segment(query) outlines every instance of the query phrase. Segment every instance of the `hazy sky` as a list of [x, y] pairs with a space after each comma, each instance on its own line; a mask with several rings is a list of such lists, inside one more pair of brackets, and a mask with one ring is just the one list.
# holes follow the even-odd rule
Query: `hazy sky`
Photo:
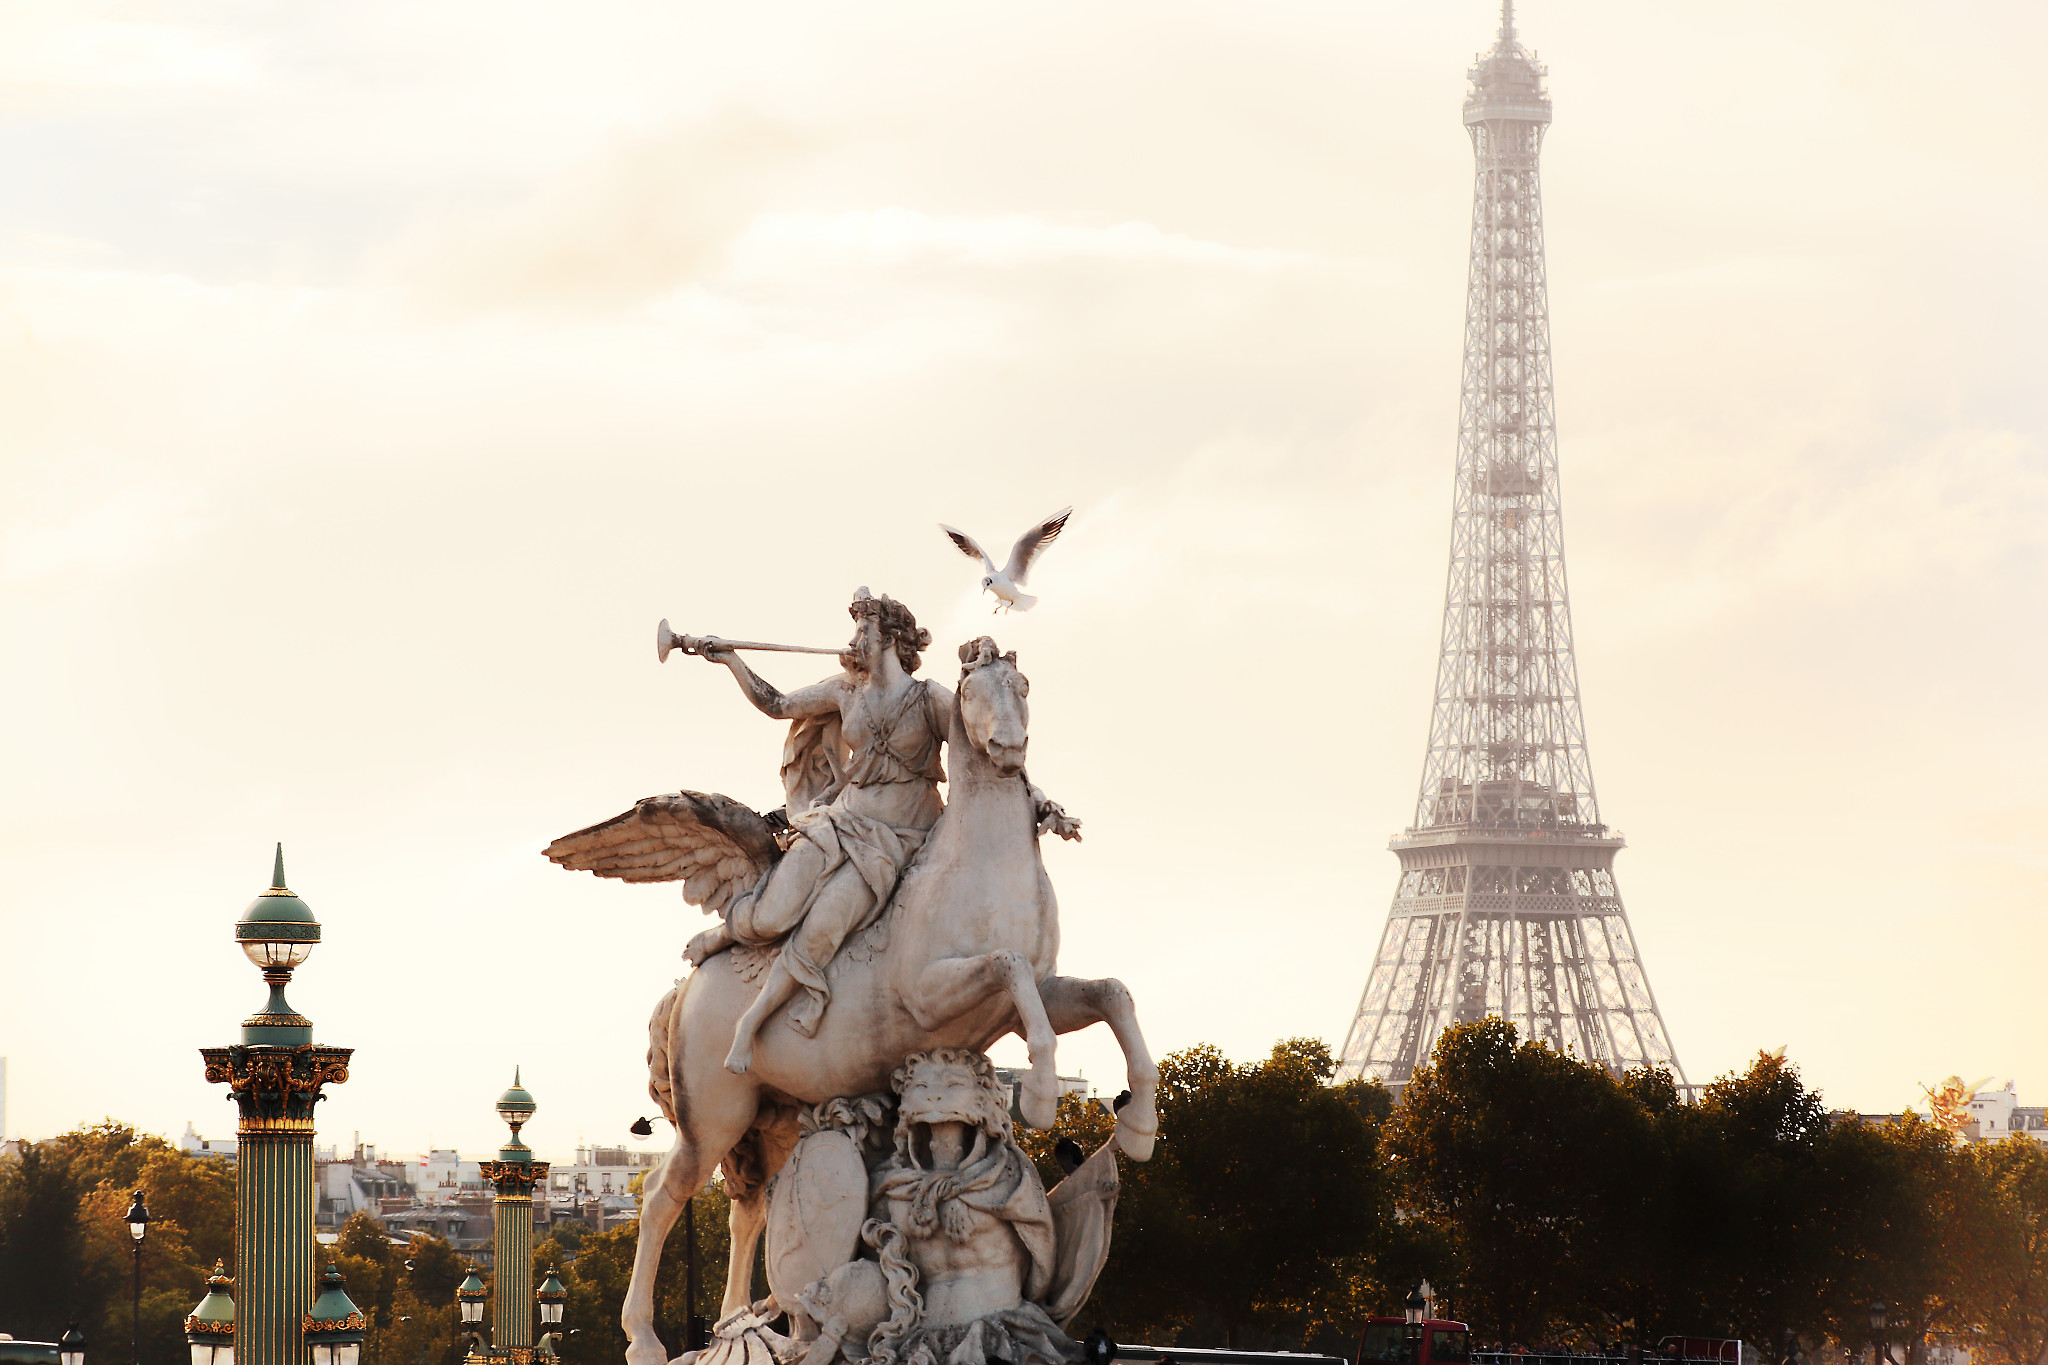
[[[327, 928], [291, 997], [357, 1064], [322, 1111], [322, 1141], [495, 1146], [491, 1100], [522, 1063], [543, 1150], [620, 1137], [645, 1100], [644, 1020], [703, 918], [675, 893], [561, 873], [539, 856], [548, 839], [680, 786], [773, 805], [781, 734], [715, 668], [652, 656], [652, 626], [833, 645], [856, 585], [905, 599], [935, 631], [932, 676], [951, 681], [951, 646], [990, 628], [1033, 678], [1033, 778], [1086, 822], [1086, 843], [1049, 846], [1070, 973], [1124, 977], [1159, 1053], [1206, 1040], [1248, 1059], [1289, 1034], [1342, 1040], [1397, 880], [1385, 841], [1410, 815], [1423, 751], [1446, 554], [1471, 172], [1462, 74], [1496, 23], [1487, 3], [774, 3], [157, 3], [0, 6], [0, 1022], [12, 1132], [42, 1135], [110, 1112], [159, 1131], [232, 1129], [195, 1049], [231, 1041], [262, 987], [229, 935], [284, 839], [292, 882]], [[1893, 1109], [1950, 1072], [2017, 1077], [2024, 1099], [2048, 1098], [2048, 789], [2042, 785], [2048, 502], [2041, 371], [2048, 166], [2038, 147], [2041, 5], [1527, 0], [1521, 30], [1549, 66], [1557, 116], [1544, 154], [1561, 455], [1582, 682], [1601, 809], [1631, 840], [1617, 872], [1674, 1044], [1695, 1081], [1782, 1044], [1833, 1105]], [[1001, 541], [1064, 502], [1079, 509], [1034, 579], [1038, 611], [992, 623], [936, 520]], [[1102, 1029], [1063, 1042], [1062, 1065], [1117, 1088], [1115, 1044]], [[816, 662], [768, 661], [784, 686], [822, 675]]]

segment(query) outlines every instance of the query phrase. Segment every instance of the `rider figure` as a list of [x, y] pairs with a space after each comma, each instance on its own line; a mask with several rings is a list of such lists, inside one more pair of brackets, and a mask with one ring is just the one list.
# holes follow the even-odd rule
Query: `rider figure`
[[835, 790], [828, 786], [807, 810], [790, 809], [785, 851], [763, 883], [733, 899], [723, 926], [693, 939], [687, 954], [696, 963], [732, 942], [751, 945], [781, 945], [757, 998], [738, 1023], [726, 1067], [739, 1074], [750, 1069], [755, 1035], [769, 1016], [801, 989], [805, 994], [790, 1011], [790, 1025], [813, 1037], [831, 994], [825, 971], [846, 937], [876, 920], [943, 808], [937, 785], [946, 779], [939, 752], [950, 731], [954, 696], [942, 685], [912, 677], [931, 638], [902, 604], [862, 588], [848, 610], [858, 625], [840, 676], [784, 694], [758, 676], [735, 653], [707, 640], [703, 656], [729, 668], [754, 706], [776, 720], [837, 720], [849, 755]]

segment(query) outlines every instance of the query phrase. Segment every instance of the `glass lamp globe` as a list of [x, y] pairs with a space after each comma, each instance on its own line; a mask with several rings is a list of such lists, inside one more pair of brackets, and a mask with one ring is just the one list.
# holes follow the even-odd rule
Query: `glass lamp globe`
[[61, 1365], [84, 1365], [86, 1347], [87, 1343], [80, 1332], [76, 1322], [71, 1322], [58, 1343]]
[[513, 1084], [498, 1098], [496, 1106], [499, 1117], [512, 1128], [515, 1143], [520, 1129], [537, 1110], [537, 1104], [532, 1095], [522, 1086], [519, 1068], [515, 1067], [515, 1078]]

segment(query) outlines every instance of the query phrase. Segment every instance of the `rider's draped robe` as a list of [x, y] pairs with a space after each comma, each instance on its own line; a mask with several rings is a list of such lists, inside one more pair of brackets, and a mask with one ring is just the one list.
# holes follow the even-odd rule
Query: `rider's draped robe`
[[[824, 854], [824, 865], [792, 913], [764, 914], [760, 896], [774, 878], [792, 867], [785, 857], [753, 889], [734, 898], [728, 913], [727, 925], [737, 943], [752, 945], [782, 944], [782, 961], [805, 993], [790, 1009], [790, 1023], [805, 1035], [813, 1034], [831, 994], [825, 970], [847, 936], [874, 922], [887, 905], [901, 875], [928, 835], [928, 827], [892, 825], [848, 807], [849, 796], [858, 789], [910, 782], [938, 783], [946, 780], [939, 749], [946, 736], [932, 716], [926, 681], [913, 681], [886, 714], [875, 715], [860, 691], [844, 720], [843, 733], [852, 751], [840, 783], [827, 802], [790, 814], [791, 838], [807, 840]], [[827, 924], [811, 914], [822, 889], [846, 866], [851, 866], [871, 893], [857, 917]]]

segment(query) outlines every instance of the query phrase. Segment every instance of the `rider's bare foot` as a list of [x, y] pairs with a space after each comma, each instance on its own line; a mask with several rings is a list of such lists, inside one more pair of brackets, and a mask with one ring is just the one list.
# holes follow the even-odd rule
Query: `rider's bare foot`
[[745, 1074], [750, 1070], [753, 1053], [753, 1039], [749, 1036], [736, 1038], [724, 1064], [727, 1070], [735, 1074]]

